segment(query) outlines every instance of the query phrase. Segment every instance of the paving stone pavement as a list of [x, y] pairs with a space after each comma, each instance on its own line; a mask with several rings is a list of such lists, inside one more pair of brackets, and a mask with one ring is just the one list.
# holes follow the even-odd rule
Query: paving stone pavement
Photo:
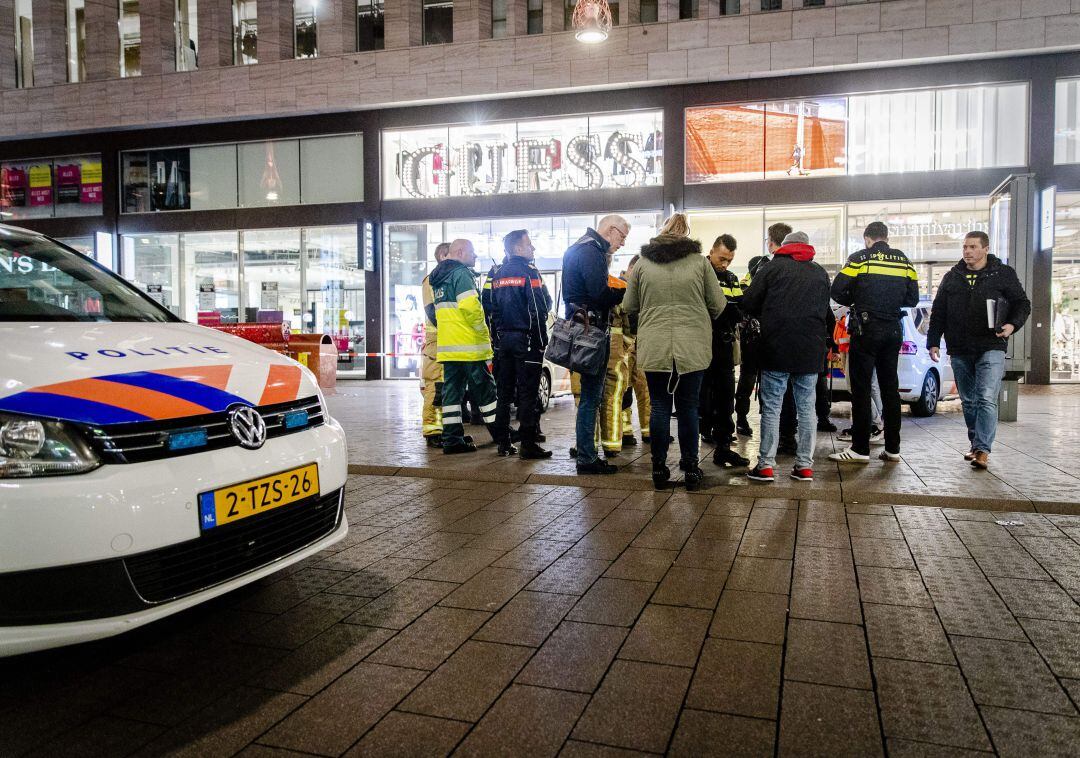
[[[989, 471], [976, 471], [961, 457], [969, 448], [959, 400], [943, 400], [935, 417], [917, 419], [904, 410], [900, 463], [887, 463], [874, 459], [866, 466], [835, 464], [826, 455], [847, 445], [826, 432], [817, 434], [813, 482], [795, 482], [787, 476], [794, 459], [779, 455], [775, 484], [759, 484], [746, 479], [743, 469], [720, 469], [711, 462], [712, 446], [702, 445], [700, 455], [706, 478], [702, 492], [753, 497], [787, 497], [838, 502], [879, 502], [979, 508], [991, 505], [1007, 510], [1080, 514], [1080, 385], [1057, 385], [1046, 387], [1022, 386], [1018, 421], [1000, 424]], [[480, 426], [466, 427], [481, 447], [476, 454], [448, 457], [423, 445], [420, 434], [421, 395], [415, 382], [386, 381], [378, 382], [342, 382], [328, 400], [330, 408], [356, 442], [350, 446], [351, 471], [366, 474], [403, 474], [432, 477], [651, 490], [649, 447], [639, 442], [609, 461], [621, 467], [616, 477], [578, 477], [567, 451], [574, 441], [574, 404], [570, 395], [554, 398], [541, 423], [555, 456], [542, 462], [497, 457], [488, 433]], [[734, 448], [755, 462], [758, 442], [757, 417], [751, 414], [752, 438], [739, 437]], [[850, 426], [849, 402], [833, 403], [834, 421], [839, 428]], [[668, 463], [677, 474], [678, 444], [672, 443]]]
[[356, 474], [349, 479], [344, 500], [351, 530], [346, 540], [286, 570], [195, 609], [110, 640], [0, 661], [0, 755], [382, 756], [817, 755], [935, 755], [1076, 756], [1080, 742], [1080, 516], [807, 500]]

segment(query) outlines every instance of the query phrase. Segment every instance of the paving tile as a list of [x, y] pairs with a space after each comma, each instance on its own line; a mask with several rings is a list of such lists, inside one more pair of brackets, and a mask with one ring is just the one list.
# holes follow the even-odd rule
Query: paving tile
[[886, 737], [895, 737], [977, 750], [989, 750], [991, 746], [959, 668], [926, 663], [875, 658], [873, 664], [882, 723]]
[[1006, 528], [991, 521], [956, 521], [951, 524], [954, 530], [965, 545], [969, 548], [974, 545], [1003, 547], [1008, 548], [1017, 546], [1017, 542]]
[[984, 576], [973, 559], [938, 558], [920, 557], [918, 563], [925, 584], [933, 600], [945, 630], [950, 634], [1023, 640], [1023, 632], [1013, 616]]
[[577, 596], [524, 591], [519, 593], [496, 614], [474, 637], [478, 640], [539, 647], [578, 600]]
[[987, 752], [970, 750], [890, 737], [886, 742], [889, 758], [987, 758], [992, 754]]
[[719, 516], [743, 518], [747, 518], [752, 511], [753, 499], [721, 495], [712, 497], [703, 515], [710, 516]]
[[619, 653], [619, 658], [672, 665], [694, 666], [700, 649], [707, 632], [712, 616], [709, 610], [650, 604], [644, 610], [632, 629], [629, 636]]
[[780, 685], [781, 650], [779, 646], [728, 640], [711, 637], [705, 641], [686, 702], [686, 707], [771, 719], [776, 719]]
[[787, 531], [747, 529], [743, 534], [738, 553], [739, 556], [747, 556], [763, 558], [789, 559], [793, 557], [795, 542], [795, 531]]
[[680, 550], [694, 529], [697, 518], [687, 521], [661, 521], [659, 514], [645, 527], [632, 543], [634, 547], [673, 550]]
[[1080, 719], [1026, 711], [989, 707], [982, 707], [982, 712], [999, 754], [1003, 756], [1038, 756], [1042, 758], [1065, 758], [1076, 755], [1077, 745], [1080, 745]]
[[632, 626], [653, 593], [657, 585], [652, 582], [640, 582], [602, 577], [585, 594], [567, 616], [568, 620], [620, 626]]
[[689, 669], [631, 661], [616, 660], [572, 732], [572, 737], [614, 746], [662, 753], [666, 748], [684, 699], [691, 673]]
[[364, 756], [385, 756], [389, 758], [414, 758], [429, 757], [434, 758], [448, 755], [470, 728], [469, 724], [415, 714], [391, 711], [358, 743], [345, 754], [346, 758], [360, 758]]
[[800, 503], [799, 522], [813, 522], [846, 524], [846, 511], [843, 503], [810, 500]]
[[571, 739], [567, 740], [559, 754], [559, 758], [647, 758], [656, 754], [633, 750], [619, 748]]
[[860, 594], [864, 603], [876, 603], [896, 605], [924, 607], [933, 607], [933, 603], [923, 584], [921, 576], [918, 571], [878, 567], [860, 566], [858, 572]]
[[818, 547], [799, 546], [796, 551], [790, 603], [790, 613], [792, 617], [856, 624], [862, 623], [860, 600], [850, 551]]
[[491, 565], [497, 567], [536, 571], [542, 571], [573, 546], [572, 542], [555, 542], [529, 539], [523, 542]]
[[875, 698], [872, 692], [798, 682], [786, 682], [779, 731], [779, 755], [849, 756], [856, 758], [867, 756], [883, 756], [881, 731]]
[[392, 557], [387, 557], [342, 579], [326, 589], [327, 592], [370, 597], [377, 597], [405, 579], [426, 567], [430, 561]]
[[1038, 651], [1046, 660], [1054, 674], [1059, 677], [1080, 678], [1080, 623], [1050, 620], [1020, 619], [1021, 624]]
[[915, 564], [905, 541], [901, 539], [885, 539], [853, 537], [851, 541], [855, 565], [877, 566], [887, 568], [908, 569], [915, 569]]
[[435, 607], [427, 611], [414, 622], [366, 659], [373, 663], [434, 670], [491, 617], [491, 613], [462, 609]]
[[587, 558], [614, 561], [630, 544], [636, 536], [636, 532], [602, 531], [595, 529], [578, 540], [567, 555], [577, 558]]
[[887, 605], [864, 604], [866, 630], [871, 652], [874, 657], [883, 657], [952, 665], [955, 660], [947, 638], [933, 609]]
[[912, 553], [917, 556], [921, 554], [948, 557], [964, 558], [969, 556], [968, 549], [952, 530], [906, 528], [902, 530]]
[[533, 650], [523, 647], [468, 640], [420, 685], [398, 706], [399, 710], [465, 721], [477, 721], [517, 674], [532, 654]]
[[952, 529], [948, 521], [938, 508], [930, 508], [923, 506], [894, 506], [893, 511], [897, 520], [905, 532], [915, 529], [938, 530], [951, 533]]
[[610, 561], [569, 557], [564, 555], [554, 562], [526, 587], [531, 591], [580, 595], [587, 591], [594, 581], [608, 569]]
[[680, 566], [721, 571], [729, 570], [737, 552], [739, 543], [735, 541], [731, 541], [697, 538], [692, 536], [683, 547], [675, 561], [675, 565]]
[[591, 693], [596, 689], [627, 635], [626, 629], [595, 624], [589, 624], [564, 621], [551, 635], [516, 679], [518, 683]]
[[622, 554], [603, 575], [609, 578], [643, 581], [660, 582], [679, 553], [675, 550], [629, 547]]
[[163, 726], [109, 716], [97, 716], [82, 724], [75, 729], [60, 736], [27, 755], [34, 756], [110, 756], [131, 754], [165, 730]]
[[685, 567], [675, 565], [670, 568], [651, 599], [653, 603], [688, 606], [713, 610], [716, 606], [727, 576], [727, 572]]
[[728, 639], [773, 644], [782, 644], [784, 640], [788, 613], [788, 598], [783, 595], [725, 589], [722, 595], [709, 630], [709, 635]]
[[892, 516], [872, 515], [852, 513], [849, 508], [848, 519], [848, 524], [850, 532], [852, 538], [904, 539], [896, 518]]
[[802, 545], [844, 549], [849, 549], [851, 544], [847, 525], [842, 523], [814, 522], [800, 522], [797, 537], [798, 544]]
[[994, 545], [971, 545], [967, 547], [977, 562], [980, 569], [989, 577], [1005, 577], [1036, 580], [1050, 580], [1050, 576], [1024, 548], [1017, 544], [1013, 548]]
[[846, 687], [867, 689], [871, 688], [870, 666], [867, 658], [865, 634], [862, 627], [851, 625], [800, 619], [791, 619], [788, 628], [784, 670], [785, 679]]
[[496, 611], [536, 576], [536, 572], [516, 569], [486, 567], [441, 601], [438, 605], [479, 610]]
[[309, 752], [331, 755], [339, 755], [376, 723], [425, 677], [423, 672], [391, 666], [362, 662], [356, 666], [261, 737], [259, 743]]
[[961, 668], [976, 703], [1011, 708], [1020, 708], [1064, 715], [1075, 715], [1076, 711], [1034, 647], [1026, 642], [1021, 642], [953, 636], [952, 643]]
[[1060, 587], [1052, 582], [1010, 578], [999, 578], [993, 577], [989, 580], [1005, 602], [1010, 611], [1017, 617], [1035, 618], [1065, 621], [1080, 621], [1080, 606]]
[[683, 709], [668, 755], [673, 757], [710, 755], [737, 756], [748, 758], [767, 758], [773, 756], [776, 726], [772, 721], [697, 710]]
[[726, 588], [730, 589], [759, 592], [768, 592], [787, 595], [790, 589], [792, 561], [739, 556], [735, 559], [727, 581]]
[[401, 630], [459, 586], [453, 583], [408, 579], [380, 597], [363, 606], [355, 613], [345, 619], [346, 622]]
[[254, 629], [250, 630], [246, 635], [246, 642], [265, 646], [292, 649], [298, 647], [348, 616], [369, 601], [365, 598], [346, 595], [336, 595], [323, 593], [312, 597]]
[[249, 680], [249, 684], [279, 691], [287, 691], [310, 696], [317, 693], [393, 636], [394, 632], [388, 629], [348, 624], [336, 624], [309, 642], [289, 654]]
[[394, 557], [429, 560], [436, 561], [455, 551], [472, 539], [472, 535], [465, 533], [436, 532], [394, 553]]
[[462, 547], [437, 560], [426, 568], [416, 574], [416, 578], [436, 581], [465, 582], [484, 568], [504, 555], [505, 551]]
[[527, 686], [514, 685], [505, 692], [456, 751], [455, 756], [483, 756], [502, 755], [555, 756], [588, 702], [588, 695]]
[[707, 539], [738, 542], [742, 538], [747, 520], [746, 518], [736, 517], [711, 516], [706, 515], [699, 520], [693, 532], [693, 537], [700, 539]]
[[780, 509], [765, 506], [759, 502], [754, 507], [746, 523], [746, 528], [756, 530], [778, 530], [795, 532], [798, 520], [798, 513], [797, 509], [784, 508]]

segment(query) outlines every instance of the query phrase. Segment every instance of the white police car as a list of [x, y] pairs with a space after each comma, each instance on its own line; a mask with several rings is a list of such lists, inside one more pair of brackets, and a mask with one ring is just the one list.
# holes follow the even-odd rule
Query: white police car
[[344, 432], [330, 416], [312, 373], [294, 361], [243, 340], [183, 322], [123, 280], [82, 255], [32, 232], [0, 225], [0, 657], [117, 634], [220, 595], [320, 551], [347, 534], [341, 499], [348, 469]]

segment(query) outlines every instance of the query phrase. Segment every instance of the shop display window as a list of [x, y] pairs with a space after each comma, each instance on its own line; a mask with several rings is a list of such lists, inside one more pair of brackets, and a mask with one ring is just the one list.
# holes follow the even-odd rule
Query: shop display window
[[384, 199], [480, 196], [529, 192], [570, 191], [610, 188], [657, 186], [662, 183], [663, 134], [661, 110], [447, 127], [428, 127], [382, 133]]
[[127, 280], [146, 293], [149, 297], [167, 308], [178, 316], [182, 316], [179, 268], [180, 254], [180, 234], [158, 234], [128, 236], [124, 237], [121, 250], [123, 275]]
[[215, 313], [217, 323], [235, 324], [241, 321], [239, 297], [240, 285], [239, 250], [238, 235], [234, 230], [225, 232], [187, 233], [180, 236], [185, 288], [183, 318], [196, 324], [205, 319], [202, 314]]
[[352, 225], [306, 229], [304, 241], [306, 269], [303, 322], [304, 331], [330, 335], [338, 351], [338, 376], [364, 376], [366, 361], [366, 308], [365, 271], [359, 266], [357, 226]]
[[1055, 142], [1054, 159], [1056, 164], [1080, 163], [1080, 78], [1058, 80], [1056, 83], [1055, 100]]
[[279, 140], [256, 143], [246, 143], [238, 146], [239, 182], [240, 194], [239, 207], [258, 207], [300, 204], [299, 142], [295, 140]]
[[0, 208], [9, 220], [60, 217], [93, 216], [102, 214], [102, 168], [100, 156], [69, 156], [0, 163]]
[[1055, 217], [1055, 239], [1052, 263], [1051, 305], [1052, 309], [1051, 373], [1051, 381], [1080, 382], [1080, 193], [1057, 193]]
[[294, 332], [302, 332], [301, 247], [301, 229], [272, 229], [268, 230], [247, 230], [240, 233], [243, 253], [243, 311], [241, 320], [246, 323], [286, 321]]
[[363, 142], [361, 134], [335, 136], [303, 139], [299, 143], [301, 204], [313, 204], [343, 202], [357, 202], [363, 200]]

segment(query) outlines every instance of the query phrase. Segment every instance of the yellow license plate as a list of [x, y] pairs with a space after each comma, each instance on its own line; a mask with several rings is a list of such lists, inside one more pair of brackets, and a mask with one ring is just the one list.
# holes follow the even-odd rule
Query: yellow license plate
[[205, 530], [254, 516], [279, 507], [318, 496], [319, 492], [318, 464], [310, 464], [292, 470], [203, 493], [199, 497], [201, 530]]

